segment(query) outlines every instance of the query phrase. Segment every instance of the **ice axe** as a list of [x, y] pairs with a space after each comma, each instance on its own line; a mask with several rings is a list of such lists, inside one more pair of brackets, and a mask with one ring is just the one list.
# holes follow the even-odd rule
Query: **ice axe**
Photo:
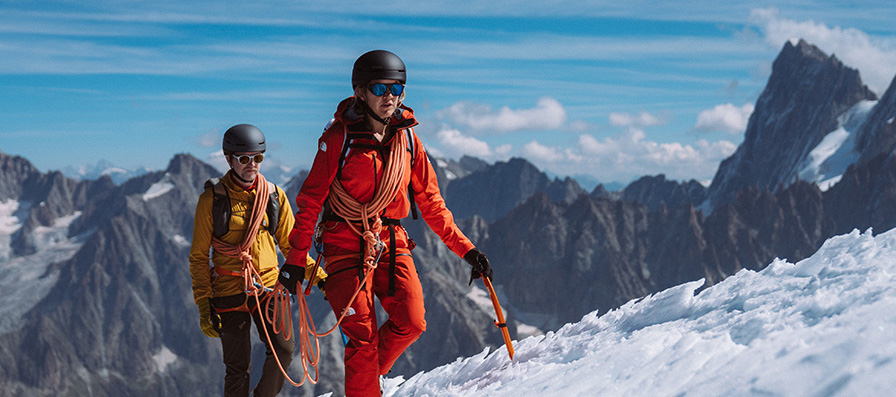
[[494, 289], [488, 277], [483, 276], [482, 279], [488, 291], [493, 305], [496, 312], [497, 319], [494, 324], [500, 329], [511, 361], [513, 360], [514, 351], [506, 324], [501, 307]]

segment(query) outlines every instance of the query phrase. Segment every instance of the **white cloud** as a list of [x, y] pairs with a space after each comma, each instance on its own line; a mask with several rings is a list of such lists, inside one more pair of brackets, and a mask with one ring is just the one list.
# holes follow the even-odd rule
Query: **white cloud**
[[876, 92], [882, 94], [889, 85], [896, 71], [896, 41], [891, 37], [887, 38], [873, 37], [860, 30], [852, 28], [831, 27], [811, 20], [805, 21], [796, 21], [779, 17], [778, 9], [771, 8], [767, 9], [755, 9], [751, 11], [750, 23], [759, 28], [767, 44], [779, 48], [788, 40], [794, 42], [801, 38], [817, 46], [827, 53], [835, 55], [847, 65], [860, 70], [863, 81]]
[[665, 174], [671, 179], [711, 179], [721, 160], [731, 155], [736, 150], [736, 144], [723, 140], [715, 142], [700, 140], [691, 145], [677, 142], [664, 143], [648, 140], [645, 131], [637, 128], [626, 128], [622, 133], [601, 139], [589, 134], [580, 135], [578, 145], [573, 148], [550, 147], [534, 140], [526, 145], [522, 154], [540, 167], [558, 174], [573, 175], [586, 172], [603, 181], [627, 181], [645, 175]]
[[468, 127], [473, 131], [482, 132], [507, 132], [520, 131], [547, 130], [560, 128], [566, 122], [567, 114], [561, 103], [555, 99], [548, 97], [541, 97], [534, 108], [515, 110], [505, 106], [495, 112], [490, 106], [469, 102], [459, 102], [447, 108], [437, 112], [438, 117], [453, 124]]
[[531, 141], [522, 148], [522, 153], [524, 157], [536, 162], [546, 162], [551, 163], [563, 160], [565, 157], [562, 149], [557, 147], [549, 147], [541, 144], [536, 141]]
[[698, 115], [694, 130], [707, 132], [712, 131], [722, 131], [733, 135], [744, 132], [747, 126], [750, 116], [754, 110], [754, 105], [750, 103], [738, 107], [730, 103], [717, 105], [711, 109], [701, 111]]
[[487, 143], [470, 136], [465, 135], [457, 129], [443, 129], [437, 133], [437, 138], [439, 142], [439, 153], [444, 156], [453, 157], [459, 157], [463, 155], [467, 155], [477, 157], [487, 157], [491, 155], [492, 151]]
[[509, 144], [504, 144], [506, 145], [501, 145], [495, 148], [494, 150], [497, 156], [501, 158], [508, 158], [513, 148], [513, 146]]
[[220, 149], [213, 152], [206, 154], [203, 161], [211, 165], [215, 168], [223, 172], [229, 170], [229, 165], [221, 149]]
[[222, 141], [222, 137], [221, 133], [217, 130], [213, 129], [204, 134], [200, 135], [195, 138], [198, 145], [202, 147], [211, 147], [220, 146]]

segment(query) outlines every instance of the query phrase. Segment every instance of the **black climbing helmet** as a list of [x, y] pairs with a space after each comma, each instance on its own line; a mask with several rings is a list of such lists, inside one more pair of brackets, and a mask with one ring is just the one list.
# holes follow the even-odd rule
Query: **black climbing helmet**
[[230, 154], [240, 152], [265, 152], [266, 148], [264, 135], [260, 129], [250, 124], [239, 124], [231, 127], [225, 132], [223, 140], [223, 150], [224, 154]]
[[352, 75], [352, 86], [355, 87], [366, 84], [373, 80], [383, 79], [392, 80], [397, 80], [402, 84], [406, 84], [406, 71], [405, 64], [398, 56], [391, 52], [383, 50], [374, 50], [361, 55], [354, 63]]

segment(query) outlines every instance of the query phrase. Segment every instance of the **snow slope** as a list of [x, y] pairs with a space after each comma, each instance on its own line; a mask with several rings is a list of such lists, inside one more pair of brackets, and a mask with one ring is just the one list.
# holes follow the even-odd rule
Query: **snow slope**
[[557, 331], [515, 342], [516, 355], [511, 363], [503, 346], [406, 379], [386, 379], [386, 396], [744, 396], [853, 396], [857, 395], [896, 396], [896, 289], [896, 229], [874, 237], [870, 230], [831, 238], [811, 257], [794, 264], [777, 259], [761, 272], [744, 270], [695, 295], [703, 281], [690, 282], [632, 302], [600, 316], [595, 312]]

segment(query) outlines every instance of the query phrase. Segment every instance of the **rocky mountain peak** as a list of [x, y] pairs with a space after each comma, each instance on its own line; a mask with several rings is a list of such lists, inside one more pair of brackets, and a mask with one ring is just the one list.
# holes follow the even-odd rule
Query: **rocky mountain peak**
[[758, 99], [754, 111], [749, 120], [744, 141], [733, 155], [722, 162], [713, 180], [709, 193], [711, 208], [731, 200], [738, 190], [751, 186], [774, 190], [779, 186], [787, 186], [797, 179], [800, 165], [827, 134], [838, 128], [838, 117], [860, 101], [877, 99], [876, 95], [862, 83], [858, 70], [847, 67], [834, 56], [829, 56], [815, 46], [801, 40], [795, 45], [788, 41], [773, 64], [772, 73], [765, 89]]
[[896, 77], [890, 85], [857, 133], [855, 150], [862, 154], [861, 161], [865, 163], [879, 154], [891, 151], [896, 143]]
[[40, 172], [33, 166], [31, 162], [19, 156], [9, 155], [0, 151], [0, 200], [16, 199], [20, 196], [24, 189], [25, 181], [36, 179], [40, 177]]
[[698, 205], [706, 199], [707, 189], [696, 180], [680, 183], [675, 181], [667, 180], [664, 174], [653, 176], [644, 176], [633, 182], [622, 190], [621, 200], [641, 203], [651, 210], [658, 210], [664, 206], [674, 208], [684, 205]]

